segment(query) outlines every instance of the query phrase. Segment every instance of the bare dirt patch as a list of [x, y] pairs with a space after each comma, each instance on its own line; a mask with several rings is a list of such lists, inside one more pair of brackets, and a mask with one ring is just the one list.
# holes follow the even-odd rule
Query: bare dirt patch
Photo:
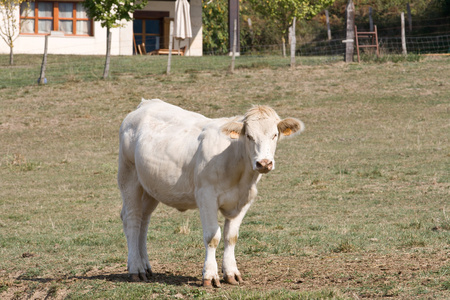
[[[340, 254], [294, 258], [274, 256], [257, 259], [243, 259], [238, 262], [245, 281], [240, 287], [223, 284], [221, 289], [213, 289], [203, 288], [200, 272], [202, 267], [200, 262], [185, 261], [179, 264], [153, 263], [154, 275], [150, 278], [148, 283], [129, 283], [132, 284], [147, 284], [158, 283], [171, 286], [205, 290], [209, 293], [216, 294], [235, 289], [243, 289], [265, 291], [284, 289], [294, 291], [314, 291], [326, 289], [342, 291], [342, 296], [355, 299], [388, 297], [394, 299], [406, 299], [419, 289], [441, 284], [448, 280], [448, 276], [441, 269], [449, 266], [450, 261], [448, 252], [443, 252], [430, 254], [424, 253], [401, 253], [381, 255], [372, 253]], [[64, 299], [73, 285], [85, 282], [89, 288], [89, 282], [98, 281], [104, 281], [114, 283], [126, 283], [130, 281], [125, 267], [118, 265], [100, 269], [94, 269], [81, 276], [72, 276], [62, 275], [57, 278], [41, 278], [25, 279], [19, 274], [2, 274], [1, 286], [8, 287], [6, 291], [0, 294], [2, 299]], [[440, 293], [427, 294], [427, 297], [445, 297], [445, 287], [443, 286]], [[63, 283], [65, 288], [55, 288], [56, 283]], [[442, 273], [440, 280], [430, 274]], [[178, 294], [177, 298], [190, 298], [190, 296]]]

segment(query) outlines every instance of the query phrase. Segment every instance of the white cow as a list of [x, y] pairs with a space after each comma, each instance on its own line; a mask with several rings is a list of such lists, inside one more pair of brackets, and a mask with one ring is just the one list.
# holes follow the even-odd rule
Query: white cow
[[182, 211], [198, 208], [200, 212], [206, 256], [203, 271], [203, 285], [219, 287], [220, 283], [215, 253], [221, 237], [217, 212], [218, 210], [225, 216], [224, 233], [224, 253], [222, 269], [225, 283], [236, 284], [242, 282], [242, 277], [237, 267], [234, 252], [242, 219], [257, 195], [256, 185], [263, 173], [267, 173], [275, 168], [274, 155], [278, 141], [286, 136], [292, 136], [303, 131], [304, 126], [301, 121], [291, 118], [281, 120], [274, 110], [266, 106], [254, 106], [242, 117], [211, 119], [199, 114], [185, 110], [157, 99], [144, 101], [124, 119], [120, 129], [120, 144], [118, 178], [118, 183], [123, 200], [123, 208], [121, 214], [128, 247], [128, 271], [133, 281], [146, 280], [152, 273], [146, 248], [147, 232], [151, 214], [160, 202]]

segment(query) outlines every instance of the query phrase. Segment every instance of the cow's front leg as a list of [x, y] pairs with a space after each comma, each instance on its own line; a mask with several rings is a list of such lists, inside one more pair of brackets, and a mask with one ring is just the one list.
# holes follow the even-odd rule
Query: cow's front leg
[[[218, 210], [216, 201], [202, 197], [205, 201], [200, 200], [198, 203], [203, 230], [203, 238], [206, 251], [203, 272], [203, 286], [208, 287], [212, 285], [215, 287], [220, 287], [220, 279], [218, 273], [218, 268], [216, 260], [216, 250], [221, 238], [221, 232], [219, 227], [217, 214]], [[214, 197], [211, 193], [209, 197]]]
[[237, 267], [235, 256], [235, 246], [238, 240], [240, 224], [242, 223], [243, 218], [251, 204], [251, 202], [245, 206], [237, 216], [233, 218], [226, 218], [224, 228], [224, 251], [223, 264], [222, 269], [225, 282], [233, 285], [237, 285], [243, 282], [242, 276]]

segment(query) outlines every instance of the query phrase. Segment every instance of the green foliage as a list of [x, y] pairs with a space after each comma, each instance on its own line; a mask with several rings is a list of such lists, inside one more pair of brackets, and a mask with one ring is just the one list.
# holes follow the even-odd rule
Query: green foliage
[[[291, 25], [294, 17], [298, 20], [309, 19], [331, 4], [335, 0], [323, 0], [311, 2], [302, 0], [285, 0], [267, 1], [251, 0], [246, 2], [240, 2], [240, 27], [241, 46], [245, 49], [247, 45], [252, 47], [252, 50], [258, 50], [256, 45], [271, 45], [279, 43], [280, 35], [284, 36]], [[203, 23], [203, 48], [205, 53], [217, 52], [224, 53], [228, 52], [228, 0], [212, 1], [204, 2], [202, 11]]]
[[132, 20], [132, 15], [135, 10], [144, 8], [148, 2], [147, 0], [143, 0], [137, 3], [132, 0], [86, 0], [82, 3], [86, 9], [86, 12], [88, 16], [96, 21], [100, 22], [101, 26], [107, 28], [107, 42], [106, 59], [103, 76], [103, 80], [107, 78], [109, 74], [110, 56], [111, 38], [110, 29], [123, 26], [121, 22], [123, 20], [129, 21]]
[[[395, 28], [396, 32], [391, 32], [381, 31], [386, 35], [398, 34], [398, 28], [400, 25], [400, 16], [401, 12], [407, 13], [407, 3], [410, 4], [411, 13], [413, 17], [413, 23], [415, 27], [414, 32], [418, 34], [419, 27], [417, 23], [420, 19], [427, 19], [440, 18], [448, 16], [450, 9], [450, 1], [446, 0], [397, 0], [393, 1], [385, 0], [354, 0], [355, 8], [355, 20], [357, 25], [362, 24], [366, 26], [369, 24], [369, 9], [372, 8], [372, 16], [374, 24], [378, 26], [378, 30], [380, 35], [380, 29], [387, 28]], [[345, 24], [345, 11], [348, 0], [336, 0], [332, 6], [328, 9], [330, 13], [330, 21], [333, 32], [341, 30]], [[325, 17], [321, 16], [320, 22], [324, 27], [325, 23]], [[429, 32], [421, 32], [424, 34]]]
[[205, 53], [219, 52], [220, 53], [228, 53], [228, 0], [218, 0], [214, 1], [204, 2], [202, 11], [203, 33], [203, 49]]
[[4, 41], [8, 44], [8, 46], [12, 47], [12, 43], [13, 39], [18, 33], [19, 25], [17, 19], [16, 11], [22, 2], [25, 2], [25, 0], [0, 0], [0, 15], [2, 22], [0, 28], [0, 35]]
[[292, 25], [294, 18], [301, 20], [311, 18], [328, 6], [332, 4], [335, 0], [319, 0], [315, 1], [297, 0], [272, 0], [270, 1], [248, 0], [256, 12], [269, 19], [277, 26], [284, 36], [287, 32], [289, 27]]
[[240, 13], [241, 21], [240, 25], [241, 31], [241, 52], [245, 52], [246, 48], [250, 48], [249, 51], [254, 52], [267, 49], [261, 49], [267, 45], [274, 45], [279, 43], [279, 30], [274, 23], [256, 12], [249, 2], [245, 2], [240, 4]]
[[381, 14], [386, 15], [393, 15], [398, 16], [402, 12], [406, 12], [406, 8], [408, 3], [410, 4], [411, 13], [414, 15], [426, 11], [427, 8], [441, 1], [431, 0], [378, 0], [375, 1], [371, 0], [361, 0], [355, 2], [355, 6], [359, 6], [361, 10], [365, 7], [370, 6], [375, 10]]
[[128, 21], [132, 20], [132, 14], [135, 10], [144, 8], [147, 4], [147, 0], [144, 0], [139, 2], [135, 2], [131, 0], [85, 0], [83, 4], [89, 17], [101, 23], [102, 27], [110, 28], [121, 27], [122, 25], [119, 21], [124, 20]]

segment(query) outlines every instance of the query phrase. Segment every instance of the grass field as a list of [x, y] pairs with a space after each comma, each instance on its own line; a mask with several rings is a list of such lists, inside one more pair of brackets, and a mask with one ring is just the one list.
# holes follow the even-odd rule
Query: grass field
[[[31, 85], [20, 70], [28, 69], [28, 61], [40, 62], [38, 57], [16, 55], [17, 67], [6, 66], [7, 56], [0, 56], [0, 197], [0, 299], [192, 299], [355, 299], [388, 297], [392, 299], [450, 299], [450, 58], [425, 58], [418, 62], [344, 64], [340, 62], [299, 63], [295, 69], [257, 62], [240, 68], [232, 76], [225, 71], [228, 60], [219, 63], [206, 56], [202, 63], [216, 67], [193, 70], [190, 65], [168, 77], [158, 72], [115, 72], [112, 80], [100, 81], [101, 67], [92, 78], [79, 78], [76, 71], [67, 69], [43, 86]], [[201, 288], [201, 274], [204, 257], [201, 226], [197, 211], [180, 212], [161, 205], [152, 217], [148, 239], [150, 260], [155, 276], [147, 283], [129, 283], [126, 271], [127, 248], [120, 219], [121, 199], [116, 183], [119, 126], [124, 117], [139, 104], [141, 98], [158, 98], [211, 117], [240, 115], [253, 104], [267, 104], [275, 108], [281, 117], [295, 116], [305, 122], [306, 131], [297, 138], [280, 143], [277, 152], [277, 169], [263, 177], [259, 185], [258, 199], [244, 219], [236, 252], [239, 267], [246, 284], [237, 287], [225, 285], [220, 289]], [[78, 58], [101, 66], [102, 57]], [[128, 64], [139, 65], [142, 58], [125, 58]], [[222, 242], [218, 250], [219, 270], [224, 247]]]

